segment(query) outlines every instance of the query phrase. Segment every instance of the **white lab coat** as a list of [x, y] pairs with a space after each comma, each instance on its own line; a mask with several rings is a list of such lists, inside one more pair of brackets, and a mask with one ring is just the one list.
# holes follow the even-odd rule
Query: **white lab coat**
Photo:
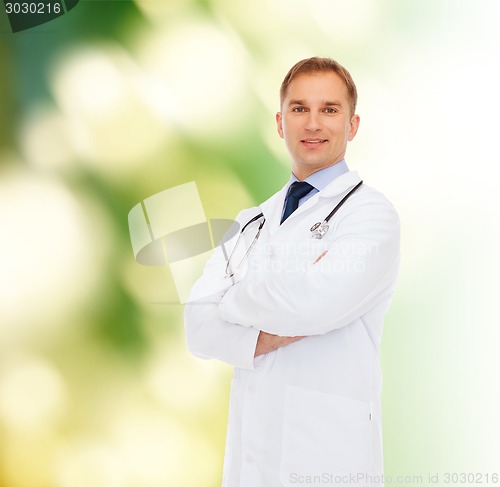
[[[260, 237], [232, 281], [224, 277], [226, 262], [220, 247], [215, 251], [193, 289], [184, 313], [188, 348], [198, 357], [219, 359], [235, 367], [231, 393], [223, 482], [223, 487], [268, 487], [314, 485], [380, 485], [383, 471], [380, 398], [381, 378], [379, 351], [384, 317], [394, 290], [399, 268], [399, 218], [393, 207], [381, 193], [364, 184], [354, 193], [332, 218], [329, 231], [321, 240], [311, 239], [310, 227], [323, 219], [360, 179], [355, 171], [340, 176], [304, 203], [280, 226], [280, 220], [287, 186], [258, 207], [242, 211], [237, 218], [241, 226], [262, 211], [266, 219]], [[262, 356], [253, 358], [259, 330], [284, 336], [307, 336], [301, 340]], [[248, 233], [247, 248], [254, 231]], [[227, 247], [235, 245], [234, 237]]]

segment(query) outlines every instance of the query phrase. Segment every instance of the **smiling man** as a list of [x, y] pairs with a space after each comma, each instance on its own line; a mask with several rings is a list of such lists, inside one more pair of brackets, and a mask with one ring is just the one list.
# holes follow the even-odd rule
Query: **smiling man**
[[[338, 73], [332, 70], [328, 71], [309, 72], [307, 68], [313, 61], [307, 60], [296, 65], [285, 78], [281, 90], [281, 111], [276, 116], [279, 135], [284, 139], [292, 158], [292, 170], [297, 179], [303, 180], [312, 174], [342, 161], [346, 152], [347, 142], [353, 139], [358, 129], [360, 118], [354, 114], [357, 100], [356, 88], [348, 72], [339, 66]], [[329, 66], [329, 61], [323, 61], [324, 66]], [[319, 67], [322, 61], [317, 61]]]
[[384, 318], [394, 290], [399, 268], [399, 218], [393, 207], [381, 193], [363, 183], [357, 173], [349, 170], [344, 158], [348, 142], [356, 136], [360, 120], [356, 112], [357, 91], [348, 71], [330, 58], [311, 58], [298, 62], [285, 77], [280, 92], [281, 110], [276, 116], [278, 134], [284, 140], [291, 157], [292, 173], [286, 186], [258, 207], [244, 210], [236, 217], [242, 231], [224, 247], [217, 248], [194, 287], [185, 310], [186, 337], [190, 350], [199, 357], [219, 359], [234, 366], [223, 482], [223, 487], [266, 487], [314, 485], [383, 485], [383, 475], [379, 350]]

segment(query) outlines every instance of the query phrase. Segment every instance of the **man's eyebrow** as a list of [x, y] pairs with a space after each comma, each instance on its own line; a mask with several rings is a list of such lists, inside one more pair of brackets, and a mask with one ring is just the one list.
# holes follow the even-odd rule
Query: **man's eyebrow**
[[[342, 103], [338, 100], [334, 100], [332, 101], [325, 101], [322, 103], [326, 106], [342, 106]], [[289, 101], [289, 105], [307, 105], [306, 101], [302, 100], [293, 99]]]
[[324, 104], [326, 106], [342, 106], [342, 103], [340, 101], [336, 100], [332, 101], [325, 101]]
[[304, 100], [292, 100], [294, 99], [290, 100], [289, 105], [304, 105], [306, 104]]

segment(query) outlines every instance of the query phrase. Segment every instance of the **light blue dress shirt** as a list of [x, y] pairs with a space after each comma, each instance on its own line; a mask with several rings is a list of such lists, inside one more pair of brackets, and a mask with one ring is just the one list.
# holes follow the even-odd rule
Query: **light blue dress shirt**
[[[344, 159], [343, 159], [337, 163], [316, 172], [312, 174], [303, 181], [307, 182], [314, 187], [309, 193], [299, 200], [299, 206], [302, 204], [315, 194], [323, 189], [336, 178], [350, 171]], [[292, 183], [298, 180], [292, 172], [287, 190], [288, 194], [288, 189]], [[288, 195], [285, 200], [282, 212], [282, 217], [285, 208]]]

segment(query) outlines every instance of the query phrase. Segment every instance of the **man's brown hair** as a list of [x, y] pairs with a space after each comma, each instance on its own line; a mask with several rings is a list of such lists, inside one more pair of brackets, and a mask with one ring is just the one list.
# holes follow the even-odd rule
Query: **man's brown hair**
[[332, 72], [338, 75], [345, 83], [348, 93], [350, 104], [351, 116], [355, 114], [357, 102], [357, 91], [356, 86], [349, 72], [337, 62], [329, 58], [313, 57], [299, 61], [292, 67], [283, 80], [280, 90], [280, 105], [282, 105], [286, 95], [289, 84], [293, 81], [294, 78], [301, 74], [316, 74], [328, 72]]

